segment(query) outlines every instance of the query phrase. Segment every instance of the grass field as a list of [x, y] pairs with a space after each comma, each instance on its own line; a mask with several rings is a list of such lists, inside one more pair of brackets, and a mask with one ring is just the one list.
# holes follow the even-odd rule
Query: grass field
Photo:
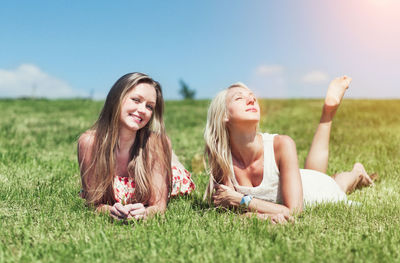
[[[165, 123], [175, 151], [189, 171], [194, 170], [194, 179], [198, 189], [193, 195], [172, 200], [165, 215], [143, 222], [133, 222], [126, 224], [111, 222], [107, 216], [95, 215], [76, 194], [81, 189], [76, 158], [76, 140], [96, 119], [103, 103], [81, 100], [50, 101], [44, 100], [0, 100], [0, 262], [277, 262], [400, 262], [400, 160], [400, 100], [345, 100], [335, 119], [331, 139], [330, 174], [351, 169], [354, 162], [362, 162], [369, 172], [379, 172], [380, 178], [375, 187], [359, 190], [350, 195], [349, 199], [361, 202], [362, 206], [352, 207], [341, 205], [324, 205], [308, 208], [294, 223], [283, 225], [273, 225], [268, 222], [241, 218], [233, 212], [222, 212], [207, 205], [202, 199], [207, 179], [201, 171], [198, 161], [203, 149], [202, 135], [205, 122], [208, 101], [170, 101], [166, 103]], [[296, 142], [301, 166], [306, 155], [319, 118], [322, 100], [267, 100], [262, 102], [264, 114], [260, 126], [261, 131], [290, 135]]]

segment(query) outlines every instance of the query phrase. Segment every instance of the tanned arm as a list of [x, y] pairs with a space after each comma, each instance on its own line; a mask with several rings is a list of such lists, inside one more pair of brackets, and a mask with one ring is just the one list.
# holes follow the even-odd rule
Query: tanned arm
[[[289, 218], [292, 213], [297, 212], [301, 212], [303, 208], [303, 201], [302, 186], [297, 157], [296, 146], [293, 140], [289, 136], [281, 135], [274, 136], [274, 146], [275, 158], [280, 174], [280, 181], [283, 205], [254, 198], [251, 201], [248, 208], [251, 211], [256, 211], [260, 213], [272, 215], [282, 214], [285, 218]], [[213, 196], [214, 204], [218, 206], [230, 207], [231, 206], [238, 207], [243, 196], [243, 195], [235, 190], [233, 185], [229, 180], [222, 185], [216, 186], [216, 190]]]

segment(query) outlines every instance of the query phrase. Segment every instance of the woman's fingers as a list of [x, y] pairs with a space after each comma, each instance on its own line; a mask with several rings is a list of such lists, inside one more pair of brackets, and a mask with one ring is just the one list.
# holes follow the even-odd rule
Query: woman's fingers
[[119, 220], [126, 219], [131, 219], [133, 218], [138, 219], [142, 219], [146, 218], [146, 210], [145, 206], [141, 203], [130, 204], [126, 205], [125, 206], [120, 203], [116, 203], [111, 207], [110, 212], [110, 216], [115, 219]]
[[130, 216], [131, 216], [137, 220], [145, 219], [147, 216], [146, 208], [142, 205], [143, 206], [137, 206], [137, 209], [134, 209], [130, 211]]
[[116, 219], [120, 219], [124, 218], [124, 215], [123, 214], [119, 212], [119, 210], [115, 208], [115, 206], [113, 206], [112, 208], [111, 206], [110, 212], [110, 216]]
[[279, 223], [283, 224], [286, 223], [287, 223], [287, 221], [283, 215], [281, 213], [279, 216]]
[[212, 196], [212, 197], [214, 204], [220, 203], [219, 202], [219, 200], [221, 195], [221, 191], [218, 187], [218, 189], [216, 189]]
[[117, 216], [112, 213], [110, 213], [110, 216], [114, 219], [119, 220], [119, 217]]
[[214, 205], [218, 206], [221, 202], [221, 197], [220, 192], [216, 191], [218, 192], [215, 192], [212, 196], [212, 198]]
[[130, 211], [142, 208], [144, 208], [144, 205], [141, 203], [134, 203], [136, 204], [131, 204], [125, 205], [125, 209], [129, 211], [130, 213]]
[[225, 189], [221, 187], [217, 188], [214, 192], [213, 197], [216, 197], [224, 195], [226, 193], [226, 189]]
[[145, 215], [136, 215], [133, 217], [137, 220], [145, 219]]
[[369, 185], [374, 185], [374, 183], [370, 176], [367, 174], [366, 173], [365, 178], [366, 178]]
[[120, 203], [116, 203], [112, 206], [118, 211], [118, 213], [122, 215], [122, 217], [124, 217], [128, 216], [129, 212], [129, 210], [125, 208], [125, 206]]
[[287, 222], [287, 221], [284, 216], [283, 214], [275, 214], [277, 215], [272, 215], [270, 218], [272, 222], [272, 223], [277, 224], [275, 223], [283, 224]]
[[282, 214], [267, 214], [259, 213], [247, 212], [245, 215], [245, 216], [250, 217], [254, 215], [256, 215], [257, 218], [263, 220], [268, 220], [273, 224], [284, 224], [288, 222], [293, 220], [293, 217], [289, 217], [287, 218]]
[[281, 214], [287, 222], [294, 222], [294, 217], [288, 213], [289, 214]]
[[231, 188], [227, 187], [229, 186], [223, 185], [222, 184], [218, 186], [219, 190], [228, 190]]
[[142, 203], [135, 203], [137, 204], [132, 204], [132, 209], [131, 209], [129, 214], [137, 220], [143, 219], [146, 218], [146, 209]]
[[134, 216], [139, 215], [143, 215], [145, 213], [146, 209], [143, 207], [138, 209], [132, 210], [130, 211], [130, 215]]

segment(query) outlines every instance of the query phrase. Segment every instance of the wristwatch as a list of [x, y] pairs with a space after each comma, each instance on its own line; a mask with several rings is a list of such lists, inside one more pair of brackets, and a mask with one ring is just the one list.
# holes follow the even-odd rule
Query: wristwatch
[[250, 203], [253, 198], [253, 196], [249, 195], [244, 195], [241, 200], [240, 203], [240, 205], [245, 205], [243, 206], [248, 207]]

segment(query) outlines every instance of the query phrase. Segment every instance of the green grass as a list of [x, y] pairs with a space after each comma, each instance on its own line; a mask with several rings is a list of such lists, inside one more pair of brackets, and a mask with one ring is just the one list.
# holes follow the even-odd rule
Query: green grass
[[[198, 189], [193, 195], [172, 200], [164, 217], [157, 217], [146, 222], [112, 223], [107, 216], [100, 216], [91, 211], [78, 196], [80, 185], [76, 155], [76, 140], [96, 119], [103, 103], [81, 100], [0, 100], [0, 262], [145, 262], [400, 262], [400, 179], [400, 100], [345, 100], [335, 119], [331, 139], [330, 174], [351, 169], [354, 162], [362, 162], [368, 171], [379, 172], [380, 179], [375, 187], [356, 191], [348, 197], [363, 204], [357, 208], [343, 205], [324, 205], [308, 208], [294, 223], [278, 226], [262, 221], [241, 218], [232, 212], [223, 212], [208, 206], [201, 198], [208, 179], [200, 172], [193, 174]], [[262, 102], [264, 114], [260, 126], [261, 131], [290, 135], [296, 141], [301, 165], [303, 164], [319, 119], [322, 100], [267, 100]], [[166, 105], [165, 123], [175, 151], [189, 171], [197, 165], [203, 149], [202, 133], [204, 128], [208, 101], [168, 101]]]

